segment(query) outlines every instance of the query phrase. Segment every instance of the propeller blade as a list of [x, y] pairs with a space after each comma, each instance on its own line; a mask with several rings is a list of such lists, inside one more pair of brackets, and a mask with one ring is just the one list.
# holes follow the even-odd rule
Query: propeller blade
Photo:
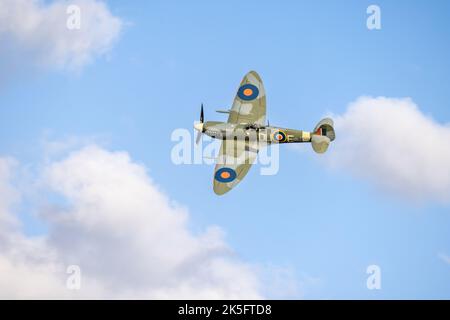
[[204, 121], [204, 117], [203, 102], [201, 105], [200, 120], [200, 122], [203, 123]]
[[202, 134], [201, 132], [198, 132], [196, 138], [196, 142], [197, 146], [200, 141]]
[[197, 125], [194, 125], [194, 126], [198, 131], [196, 138], [196, 143], [197, 145], [200, 141], [203, 131], [204, 116], [203, 103], [201, 104], [200, 119], [200, 125], [198, 128]]

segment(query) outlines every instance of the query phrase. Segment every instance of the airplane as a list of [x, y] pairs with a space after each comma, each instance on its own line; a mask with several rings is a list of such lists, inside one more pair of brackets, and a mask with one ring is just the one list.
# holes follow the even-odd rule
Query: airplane
[[222, 140], [214, 171], [213, 190], [218, 195], [223, 195], [235, 187], [245, 177], [254, 161], [262, 145], [293, 143], [311, 143], [313, 150], [317, 153], [325, 153], [331, 141], [335, 141], [335, 133], [333, 120], [329, 118], [324, 118], [317, 124], [312, 132], [271, 126], [266, 121], [266, 95], [262, 80], [256, 71], [250, 71], [243, 78], [238, 89], [231, 110], [217, 110], [217, 112], [229, 114], [228, 122], [210, 121], [204, 121], [203, 103], [201, 106], [199, 122], [194, 123], [194, 127], [197, 132], [196, 143], [198, 144], [203, 134]]

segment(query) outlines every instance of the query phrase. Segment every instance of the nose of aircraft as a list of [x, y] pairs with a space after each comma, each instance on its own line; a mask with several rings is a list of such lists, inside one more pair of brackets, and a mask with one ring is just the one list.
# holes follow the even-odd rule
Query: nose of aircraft
[[200, 122], [199, 123], [195, 123], [194, 126], [195, 129], [200, 132], [203, 132], [203, 128], [204, 124]]

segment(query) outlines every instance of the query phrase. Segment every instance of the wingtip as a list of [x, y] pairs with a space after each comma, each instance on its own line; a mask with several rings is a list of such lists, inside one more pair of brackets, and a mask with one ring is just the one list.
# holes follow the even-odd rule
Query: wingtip
[[258, 86], [262, 85], [262, 80], [258, 73], [256, 71], [252, 70], [245, 74], [245, 75], [242, 80], [241, 85], [247, 83], [252, 83]]
[[227, 187], [225, 184], [222, 184], [215, 181], [213, 186], [213, 190], [216, 195], [221, 196], [225, 194], [231, 190], [232, 188]]
[[261, 78], [260, 77], [257, 71], [253, 70], [251, 70], [246, 74], [251, 74], [257, 77], [257, 78]]

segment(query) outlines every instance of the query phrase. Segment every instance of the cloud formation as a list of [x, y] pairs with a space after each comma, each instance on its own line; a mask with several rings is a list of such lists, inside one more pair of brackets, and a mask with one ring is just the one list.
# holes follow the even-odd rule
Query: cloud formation
[[[153, 182], [142, 165], [134, 163], [126, 152], [111, 152], [95, 146], [90, 146], [72, 153], [62, 160], [48, 163], [45, 167], [40, 186], [44, 185], [54, 192], [45, 205], [41, 215], [48, 225], [48, 234], [40, 237], [25, 236], [17, 224], [4, 222], [15, 220], [12, 207], [14, 201], [18, 200], [18, 192], [10, 183], [14, 167], [12, 160], [0, 158], [0, 230], [0, 298], [213, 298], [261, 298], [260, 282], [253, 267], [239, 260], [225, 243], [222, 230], [214, 225], [201, 234], [194, 234], [187, 228], [188, 216], [187, 210], [173, 203]], [[71, 291], [66, 288], [66, 268], [70, 265], [79, 265], [82, 273], [81, 290]]]
[[[106, 54], [119, 36], [123, 23], [118, 17], [113, 16], [103, 1], [93, 0], [78, 0], [68, 1], [58, 0], [50, 3], [39, 0], [0, 0], [0, 42], [2, 47], [0, 57], [9, 62], [13, 61], [19, 65], [28, 64], [61, 69], [78, 70], [90, 62], [96, 57]], [[72, 17], [73, 11], [68, 10], [69, 5], [76, 6], [80, 9], [80, 29], [69, 29], [66, 22]], [[9, 67], [5, 65], [1, 68]]]
[[418, 202], [433, 201], [444, 203], [450, 202], [450, 126], [438, 123], [430, 117], [423, 114], [412, 100], [408, 98], [400, 99], [381, 97], [376, 98], [368, 97], [361, 97], [349, 105], [345, 113], [334, 117], [337, 134], [337, 138], [326, 158], [327, 163], [336, 168], [350, 172], [356, 176], [368, 179], [384, 190]]

